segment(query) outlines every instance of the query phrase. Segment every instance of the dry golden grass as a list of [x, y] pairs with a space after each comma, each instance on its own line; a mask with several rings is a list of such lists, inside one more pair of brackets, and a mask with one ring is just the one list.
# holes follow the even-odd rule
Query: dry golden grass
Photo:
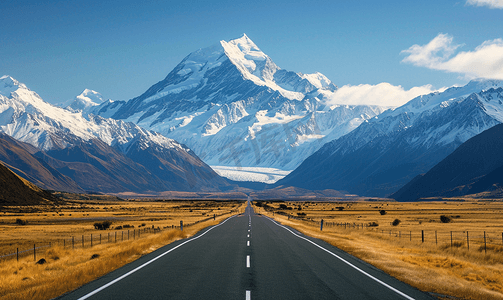
[[[463, 299], [503, 299], [503, 249], [501, 237], [503, 229], [503, 220], [500, 216], [503, 210], [503, 202], [465, 202], [383, 203], [367, 202], [345, 203], [306, 203], [292, 202], [283, 204], [296, 209], [290, 210], [280, 210], [274, 209], [275, 213], [256, 207], [254, 211], [258, 211], [306, 234], [323, 240], [374, 265], [395, 277], [424, 291], [442, 295], [448, 295]], [[334, 227], [324, 227], [322, 232], [317, 222], [296, 220], [277, 213], [281, 211], [292, 216], [302, 213], [306, 213], [305, 219], [325, 222], [367, 224], [374, 222], [379, 224], [378, 228]], [[483, 231], [487, 233], [489, 245], [485, 254], [482, 237]], [[440, 215], [452, 216], [452, 223], [440, 223]], [[466, 244], [466, 231], [473, 235], [470, 239], [470, 250]], [[390, 224], [396, 219], [402, 220], [397, 227]], [[421, 243], [421, 230], [425, 231], [425, 243]], [[454, 233], [453, 248], [450, 241], [450, 230]], [[278, 209], [279, 203], [267, 204]], [[385, 215], [380, 215], [379, 210], [387, 210]], [[436, 230], [438, 243], [434, 240]], [[336, 207], [345, 207], [341, 212]], [[409, 234], [413, 232], [411, 242]]]
[[[139, 239], [113, 243], [105, 243], [91, 247], [71, 249], [71, 247], [54, 246], [38, 255], [36, 259], [43, 258], [48, 262], [42, 265], [35, 264], [33, 256], [23, 257], [18, 263], [15, 258], [2, 261], [0, 265], [0, 299], [50, 299], [70, 291], [163, 246], [179, 239], [186, 238], [193, 235], [204, 228], [217, 224], [231, 215], [245, 211], [242, 203], [228, 202], [195, 201], [189, 202], [143, 203], [145, 202], [121, 203], [106, 213], [101, 212], [97, 205], [85, 212], [76, 212], [72, 210], [72, 214], [85, 214], [88, 219], [79, 226], [84, 228], [78, 229], [78, 222], [66, 220], [61, 224], [57, 222], [59, 217], [40, 215], [33, 216], [25, 213], [25, 217], [31, 225], [17, 226], [22, 228], [13, 231], [15, 225], [9, 224], [10, 228], [0, 230], [0, 238], [3, 242], [5, 236], [11, 238], [17, 234], [15, 242], [21, 241], [23, 236], [30, 238], [30, 244], [37, 234], [27, 234], [35, 230], [40, 235], [40, 239], [47, 239], [54, 235], [74, 233], [78, 230], [87, 230], [86, 234], [93, 231], [92, 221], [99, 217], [109, 217], [118, 211], [127, 213], [127, 220], [121, 220], [128, 224], [146, 223], [161, 228], [179, 223], [180, 217], [184, 220], [184, 230], [174, 229], [167, 229], [155, 234], [143, 234]], [[203, 219], [201, 211], [205, 211], [207, 215], [210, 210], [217, 214], [216, 220], [211, 219], [191, 226], [185, 226], [190, 223]], [[13, 216], [6, 213], [2, 220], [10, 220]], [[62, 211], [69, 213], [70, 209], [62, 207]], [[149, 214], [157, 214], [157, 219]], [[155, 220], [146, 221], [145, 217]], [[94, 259], [90, 258], [94, 255], [99, 255]], [[157, 213], [147, 213], [153, 210]], [[109, 207], [110, 203], [105, 204]]]

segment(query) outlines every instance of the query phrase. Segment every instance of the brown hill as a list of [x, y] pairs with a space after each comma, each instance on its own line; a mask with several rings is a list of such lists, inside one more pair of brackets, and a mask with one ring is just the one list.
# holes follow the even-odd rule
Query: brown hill
[[16, 206], [37, 205], [52, 204], [58, 200], [47, 192], [43, 190], [26, 180], [21, 178], [0, 162], [0, 206]]

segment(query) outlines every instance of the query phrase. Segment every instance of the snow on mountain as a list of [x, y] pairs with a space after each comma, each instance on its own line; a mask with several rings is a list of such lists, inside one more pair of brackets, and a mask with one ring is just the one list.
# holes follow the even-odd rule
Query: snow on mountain
[[350, 133], [324, 145], [321, 149], [308, 158], [293, 172], [277, 183], [315, 189], [332, 188], [362, 195], [377, 196], [385, 196], [395, 191], [417, 175], [427, 171], [468, 139], [493, 126], [503, 122], [503, 81], [493, 80], [475, 80], [462, 87], [454, 87], [447, 90], [417, 97], [400, 107], [393, 110], [388, 110], [381, 114], [365, 121], [356, 129]]
[[[29, 89], [23, 84], [8, 76], [2, 76], [0, 80], [0, 127], [2, 131], [18, 140], [29, 143], [38, 148], [45, 150], [57, 148], [63, 149], [69, 146], [74, 139], [78, 138], [86, 140], [97, 138], [112, 146], [117, 144], [124, 148], [138, 135], [146, 136], [150, 141], [167, 148], [189, 149], [176, 142], [159, 134], [146, 130], [131, 123], [89, 115], [87, 119], [83, 117], [81, 113], [73, 112], [50, 104], [41, 99], [39, 95]], [[98, 95], [94, 91], [93, 95]]]
[[329, 96], [338, 88], [321, 73], [305, 74], [288, 71], [280, 68], [245, 35], [237, 39], [200, 49], [188, 55], [161, 81], [149, 88], [144, 94], [128, 101], [107, 102], [92, 108], [89, 113], [135, 123], [144, 128], [155, 131], [186, 144], [205, 162], [215, 166], [256, 168], [261, 167], [292, 170], [326, 142], [350, 132], [362, 122], [384, 111], [386, 107], [359, 105], [328, 105]]
[[103, 96], [99, 93], [93, 90], [85, 89], [81, 94], [70, 100], [60, 104], [59, 106], [67, 109], [74, 112], [79, 112], [86, 111], [95, 106], [101, 105], [104, 101]]

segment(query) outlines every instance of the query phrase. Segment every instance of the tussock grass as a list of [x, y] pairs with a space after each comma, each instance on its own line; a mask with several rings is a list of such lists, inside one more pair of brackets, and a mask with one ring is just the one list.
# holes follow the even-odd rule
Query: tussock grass
[[128, 263], [165, 245], [177, 240], [189, 237], [206, 227], [215, 225], [232, 215], [243, 211], [243, 208], [231, 213], [230, 208], [240, 208], [243, 204], [228, 206], [224, 204], [220, 207], [226, 214], [207, 221], [190, 226], [185, 226], [183, 231], [176, 229], [164, 230], [155, 234], [144, 234], [139, 239], [113, 243], [107, 243], [94, 246], [90, 248], [77, 248], [54, 246], [44, 252], [39, 258], [45, 258], [46, 263], [42, 265], [35, 264], [32, 257], [24, 257], [18, 262], [14, 259], [3, 261], [0, 265], [0, 299], [4, 300], [19, 299], [50, 299], [75, 289]]
[[[463, 299], [503, 299], [503, 246], [491, 244], [487, 246], [487, 255], [479, 242], [470, 241], [470, 247], [468, 251], [466, 242], [458, 240], [451, 243], [444, 238], [437, 245], [433, 242], [421, 243], [417, 236], [411, 243], [408, 236], [409, 230], [417, 230], [426, 229], [431, 231], [450, 230], [502, 230], [501, 212], [503, 207], [501, 203], [439, 203], [382, 203], [362, 202], [346, 204], [344, 211], [331, 211], [332, 206], [341, 206], [341, 203], [303, 203], [302, 211], [315, 220], [321, 219], [338, 222], [359, 223], [379, 222], [380, 226], [376, 228], [345, 229], [341, 227], [324, 227], [322, 232], [313, 222], [290, 219], [286, 216], [261, 209], [260, 212], [300, 231], [306, 234], [323, 240], [383, 270], [389, 274], [421, 290], [441, 295], [448, 295]], [[453, 216], [450, 223], [441, 223], [439, 215]], [[401, 238], [396, 237], [397, 227], [408, 235]], [[392, 222], [397, 216], [403, 221], [398, 225], [393, 227]], [[379, 215], [382, 207], [386, 207], [387, 215]], [[392, 234], [381, 234], [381, 231], [393, 230]], [[279, 206], [273, 203], [268, 205], [274, 207]]]

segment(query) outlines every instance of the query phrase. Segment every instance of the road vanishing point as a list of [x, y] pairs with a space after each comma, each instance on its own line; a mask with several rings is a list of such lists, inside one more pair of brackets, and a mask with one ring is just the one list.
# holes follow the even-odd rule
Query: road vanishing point
[[320, 240], [306, 236], [291, 228], [284, 226], [269, 218], [255, 213], [249, 202], [243, 214], [232, 216], [219, 224], [203, 230], [191, 238], [176, 241], [98, 279], [58, 298], [62, 300], [79, 299], [195, 299], [289, 299], [435, 299], [429, 295], [388, 275], [382, 271]]

